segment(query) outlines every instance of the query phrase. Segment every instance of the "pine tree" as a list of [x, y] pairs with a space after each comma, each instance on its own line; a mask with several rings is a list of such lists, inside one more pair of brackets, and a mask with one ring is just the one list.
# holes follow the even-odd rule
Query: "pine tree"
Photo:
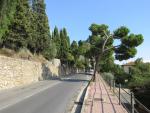
[[[133, 58], [136, 54], [137, 52], [136, 47], [142, 44], [143, 40], [144, 40], [142, 35], [140, 34], [136, 34], [130, 33], [130, 30], [126, 27], [124, 26], [120, 27], [117, 29], [111, 34], [109, 30], [107, 25], [103, 24], [100, 25], [96, 24], [91, 24], [91, 26], [89, 28], [90, 32], [91, 30], [91, 35], [90, 35], [88, 40], [91, 45], [91, 50], [90, 50], [92, 54], [91, 54], [95, 60], [94, 73], [93, 80], [95, 80], [95, 76], [97, 71], [98, 71], [99, 67], [99, 62], [102, 61], [102, 58], [106, 59], [107, 58], [113, 54], [114, 51], [116, 61], [117, 60], [121, 60], [119, 61], [130, 59], [128, 58]], [[116, 46], [113, 45], [115, 44], [113, 44], [115, 40], [119, 40], [120, 42], [121, 43]]]
[[48, 24], [48, 20], [45, 10], [46, 7], [45, 6], [44, 0], [33, 0], [32, 4], [33, 10], [36, 15], [36, 24], [35, 22], [36, 30], [36, 38], [37, 36], [36, 43], [36, 53], [40, 53], [44, 54], [43, 53], [46, 48], [49, 48], [50, 40], [50, 29]]
[[4, 46], [11, 49], [18, 50], [21, 48], [26, 48], [29, 40], [30, 38], [30, 27], [29, 27], [30, 25], [28, 16], [29, 8], [28, 0], [19, 0], [16, 7], [16, 13], [15, 13], [13, 22], [12, 22], [10, 26], [9, 24], [9, 29], [7, 30], [9, 30], [3, 38], [4, 38], [3, 46]]

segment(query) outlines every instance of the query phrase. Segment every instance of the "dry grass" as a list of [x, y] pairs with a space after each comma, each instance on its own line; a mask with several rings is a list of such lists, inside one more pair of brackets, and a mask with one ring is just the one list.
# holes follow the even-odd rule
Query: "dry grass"
[[4, 56], [11, 57], [15, 54], [15, 51], [5, 48], [1, 48], [3, 49], [0, 49], [0, 55]]
[[8, 48], [3, 48], [1, 49], [0, 50], [0, 55], [8, 57], [17, 58], [27, 60], [39, 62], [43, 62], [41, 63], [48, 61], [41, 55], [34, 54], [34, 55], [27, 49], [21, 49], [17, 52], [13, 51], [15, 50], [6, 49]]

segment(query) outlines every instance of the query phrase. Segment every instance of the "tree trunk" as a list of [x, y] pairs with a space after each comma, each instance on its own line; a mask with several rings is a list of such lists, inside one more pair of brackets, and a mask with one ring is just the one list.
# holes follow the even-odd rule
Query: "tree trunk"
[[96, 62], [94, 68], [93, 81], [95, 81], [96, 74], [98, 65], [98, 63], [99, 62], [95, 61]]
[[94, 72], [93, 77], [93, 81], [95, 81], [96, 73], [98, 70], [99, 62], [101, 55], [99, 55], [96, 59], [95, 57], [95, 61]]

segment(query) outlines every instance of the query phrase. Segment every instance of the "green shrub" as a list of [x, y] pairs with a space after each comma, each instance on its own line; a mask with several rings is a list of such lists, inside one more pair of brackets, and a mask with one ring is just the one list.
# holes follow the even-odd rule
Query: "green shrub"
[[122, 74], [117, 74], [115, 75], [115, 79], [117, 84], [121, 83], [122, 84], [126, 84], [125, 80], [126, 82], [126, 80], [129, 81], [131, 77], [129, 74], [125, 73], [120, 73]]
[[130, 82], [129, 83], [129, 87], [133, 89], [134, 88], [138, 88], [136, 87], [141, 88], [150, 88], [150, 76], [144, 76], [138, 75], [134, 75]]
[[104, 72], [103, 74], [102, 72], [102, 76], [105, 81], [110, 85], [111, 84], [112, 86], [112, 82], [110, 81], [114, 80], [114, 75], [111, 73]]
[[102, 74], [102, 75], [105, 80], [113, 80], [114, 79], [114, 75], [111, 73], [106, 73], [106, 72]]
[[56, 46], [54, 42], [51, 42], [49, 46], [49, 47], [44, 50], [43, 55], [47, 60], [50, 60], [56, 57], [57, 53], [57, 49]]
[[77, 60], [75, 64], [76, 67], [80, 69], [84, 69], [85, 68], [84, 61], [82, 60]]

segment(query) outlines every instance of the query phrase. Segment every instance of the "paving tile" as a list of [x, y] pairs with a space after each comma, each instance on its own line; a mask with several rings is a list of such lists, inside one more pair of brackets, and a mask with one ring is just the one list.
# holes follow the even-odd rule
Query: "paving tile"
[[119, 102], [117, 96], [114, 95], [112, 91], [111, 91], [109, 87], [105, 82], [100, 75], [96, 75], [96, 82], [90, 84], [88, 90], [88, 96], [85, 103], [83, 104], [85, 105], [84, 109], [84, 113], [127, 113], [127, 112], [123, 106], [118, 104], [120, 103]]

